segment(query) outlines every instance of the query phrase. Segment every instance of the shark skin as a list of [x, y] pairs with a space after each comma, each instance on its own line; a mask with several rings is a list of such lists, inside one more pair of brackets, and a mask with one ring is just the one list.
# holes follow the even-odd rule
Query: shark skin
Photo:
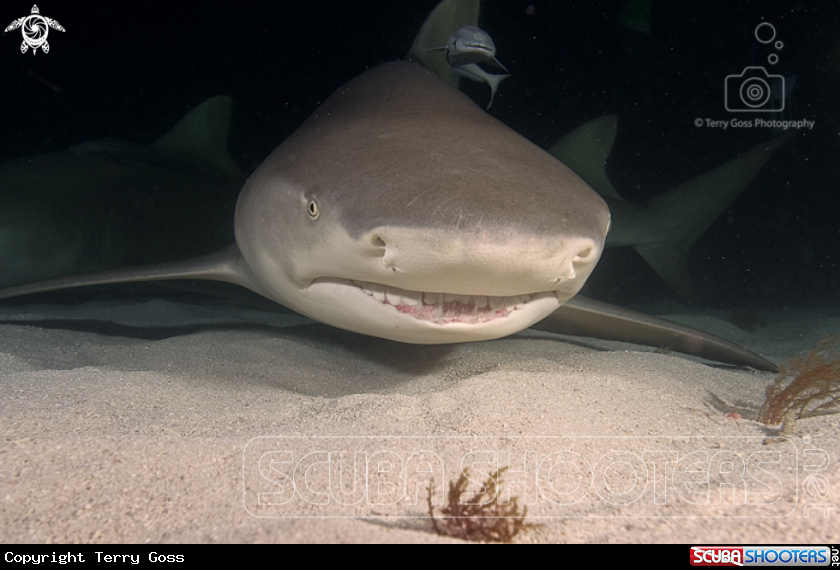
[[635, 203], [624, 200], [607, 177], [605, 167], [615, 139], [618, 123], [616, 115], [608, 115], [590, 121], [566, 135], [547, 151], [572, 169], [606, 200], [613, 217], [613, 226], [607, 239], [607, 247], [632, 246], [679, 297], [690, 301], [694, 294], [687, 263], [689, 250], [694, 243], [750, 183], [776, 151], [798, 133], [791, 131], [777, 136], [706, 173], [641, 203]]
[[[215, 97], [194, 108], [171, 130], [149, 146], [140, 146], [116, 139], [105, 139], [78, 144], [70, 149], [0, 162], [0, 288], [52, 277], [133, 264], [163, 261], [204, 254], [231, 242], [233, 231], [226, 223], [245, 178], [227, 155], [227, 137], [231, 114], [230, 97]], [[182, 219], [184, 210], [189, 210], [189, 219]]]
[[474, 102], [429, 71], [412, 63], [396, 62], [372, 68], [336, 91], [301, 127], [263, 162], [241, 191], [234, 218], [236, 244], [213, 254], [193, 259], [64, 277], [0, 290], [0, 299], [85, 285], [188, 278], [224, 281], [242, 286], [322, 323], [373, 336], [417, 344], [440, 344], [501, 338], [538, 323], [543, 330], [566, 332], [565, 325], [571, 322], [575, 334], [633, 339], [761, 370], [775, 370], [774, 364], [745, 349], [697, 330], [574, 297], [598, 262], [611, 220], [605, 203], [587, 184], [559, 161], [485, 113]]

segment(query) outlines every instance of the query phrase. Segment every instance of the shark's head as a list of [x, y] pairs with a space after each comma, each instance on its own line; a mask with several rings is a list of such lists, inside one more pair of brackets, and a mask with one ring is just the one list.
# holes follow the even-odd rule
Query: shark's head
[[238, 244], [258, 292], [319, 321], [365, 334], [412, 343], [440, 343], [492, 339], [517, 332], [542, 319], [579, 291], [600, 257], [609, 225], [609, 209], [591, 189], [561, 163], [485, 113], [463, 95], [421, 67], [405, 62], [378, 66], [342, 87], [291, 137], [278, 148], [248, 181], [238, 201], [235, 226]]

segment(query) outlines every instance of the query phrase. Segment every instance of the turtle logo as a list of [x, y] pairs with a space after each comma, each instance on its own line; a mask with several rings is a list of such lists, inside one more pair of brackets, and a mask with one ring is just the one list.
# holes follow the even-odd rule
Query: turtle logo
[[40, 15], [38, 5], [33, 5], [30, 15], [13, 21], [10, 25], [5, 28], [5, 32], [13, 31], [18, 28], [22, 28], [23, 42], [20, 49], [23, 54], [31, 47], [34, 55], [40, 46], [44, 53], [49, 53], [50, 48], [47, 39], [49, 27], [64, 33], [65, 30], [57, 21]]

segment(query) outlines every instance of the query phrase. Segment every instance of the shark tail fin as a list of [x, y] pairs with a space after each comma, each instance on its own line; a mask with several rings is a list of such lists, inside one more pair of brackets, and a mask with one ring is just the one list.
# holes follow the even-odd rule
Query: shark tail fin
[[451, 77], [451, 67], [447, 61], [445, 52], [440, 50], [434, 50], [440, 46], [445, 46], [450, 36], [460, 27], [466, 25], [478, 26], [480, 6], [480, 0], [442, 0], [425, 20], [408, 53], [406, 59], [422, 64], [443, 79], [458, 87], [458, 77]]
[[200, 167], [208, 167], [215, 171], [242, 177], [241, 173], [229, 156], [227, 148], [227, 141], [232, 112], [232, 99], [227, 96], [218, 96], [207, 100], [187, 113], [173, 128], [149, 146], [160, 154]]
[[668, 285], [684, 299], [690, 299], [693, 293], [687, 263], [689, 249], [694, 243], [749, 184], [777, 149], [797, 133], [790, 131], [755, 147], [738, 157], [665, 193], [656, 196], [646, 201], [644, 207], [647, 211], [646, 220], [657, 220], [658, 230], [652, 228], [650, 243], [634, 245], [635, 249]]
[[145, 265], [135, 267], [112, 269], [59, 277], [12, 287], [0, 290], [0, 299], [4, 299], [45, 292], [95, 285], [180, 279], [201, 279], [227, 282], [251, 288], [246, 272], [242, 267], [242, 258], [236, 244], [215, 253], [187, 260]]
[[547, 150], [572, 170], [600, 195], [611, 198], [622, 199], [607, 177], [605, 166], [615, 140], [618, 122], [617, 115], [608, 115], [591, 120], [567, 134]]

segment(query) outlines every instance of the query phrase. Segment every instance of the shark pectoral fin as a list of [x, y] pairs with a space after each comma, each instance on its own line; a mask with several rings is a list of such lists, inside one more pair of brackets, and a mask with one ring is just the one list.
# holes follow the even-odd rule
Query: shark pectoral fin
[[582, 297], [577, 295], [532, 328], [562, 334], [591, 337], [663, 348], [733, 365], [750, 367], [763, 371], [778, 372], [778, 366], [759, 355], [742, 347], [705, 332], [642, 313], [610, 305]]
[[149, 147], [160, 154], [185, 163], [245, 179], [229, 156], [227, 148], [228, 133], [232, 114], [232, 99], [227, 96], [217, 96], [207, 100], [187, 113], [173, 128], [154, 142]]
[[569, 167], [591, 187], [602, 196], [618, 199], [622, 199], [607, 177], [605, 166], [615, 140], [618, 120], [616, 115], [608, 115], [591, 120], [567, 134], [548, 149], [549, 153]]
[[237, 284], [253, 290], [255, 289], [239, 250], [235, 244], [218, 252], [187, 260], [100, 271], [60, 277], [8, 288], [0, 290], [0, 299], [84, 286], [108, 284], [179, 279], [199, 279], [221, 281]]
[[405, 59], [419, 63], [432, 71], [446, 81], [457, 87], [458, 83], [458, 77], [451, 77], [451, 67], [447, 61], [445, 52], [432, 46], [446, 46], [448, 39], [456, 30], [465, 25], [471, 25], [478, 26], [480, 6], [480, 0], [443, 0], [435, 8], [424, 22]]

